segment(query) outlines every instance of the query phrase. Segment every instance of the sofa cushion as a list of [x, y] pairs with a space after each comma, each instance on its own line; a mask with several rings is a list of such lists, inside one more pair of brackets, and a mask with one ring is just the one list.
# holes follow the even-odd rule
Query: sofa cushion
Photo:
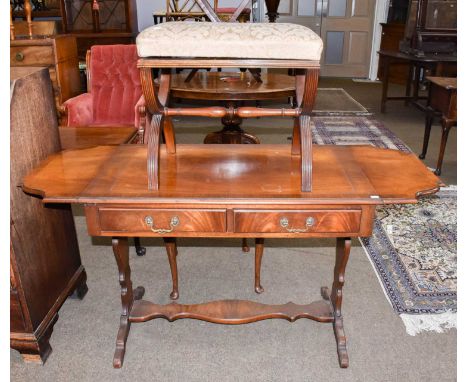
[[168, 22], [152, 26], [141, 32], [136, 40], [139, 57], [183, 57], [225, 58], [276, 59], [297, 59], [319, 61], [323, 47], [321, 38], [310, 29], [301, 25], [285, 23], [223, 23], [201, 22]]

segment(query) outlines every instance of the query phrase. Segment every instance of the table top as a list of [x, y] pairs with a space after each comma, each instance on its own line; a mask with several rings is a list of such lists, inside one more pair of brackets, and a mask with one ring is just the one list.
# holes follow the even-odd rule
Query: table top
[[79, 149], [103, 145], [117, 145], [129, 142], [137, 132], [136, 128], [128, 126], [97, 126], [90, 127], [88, 126], [72, 127], [59, 126], [59, 130], [61, 145], [62, 149]]
[[124, 203], [128, 204], [172, 202], [193, 204], [208, 203], [225, 203], [328, 204], [358, 204], [407, 203], [416, 202], [418, 195], [436, 192], [441, 182], [415, 155], [393, 150], [376, 148], [371, 146], [336, 146], [318, 145], [313, 147], [313, 192], [301, 192], [301, 161], [299, 156], [292, 156], [290, 145], [178, 145], [176, 154], [167, 154], [163, 144], [161, 148], [160, 163], [160, 190], [148, 190], [147, 179], [147, 147], [142, 145], [122, 145], [118, 146], [102, 146], [80, 150], [68, 150], [52, 155], [24, 179], [23, 188], [27, 192], [42, 196], [45, 202], [88, 203]]
[[261, 83], [255, 81], [255, 80], [250, 72], [214, 72], [198, 71], [193, 78], [189, 82], [185, 82], [188, 73], [182, 73], [172, 76], [171, 83], [171, 93], [173, 97], [193, 99], [222, 100], [244, 100], [251, 99], [260, 100], [286, 98], [295, 95], [295, 77], [284, 74], [268, 73], [263, 73]]
[[432, 83], [433, 83], [448, 90], [451, 89], [457, 89], [457, 78], [447, 77], [443, 77], [427, 76], [426, 79]]
[[398, 51], [379, 50], [377, 53], [382, 56], [385, 56], [404, 60], [418, 62], [457, 62], [457, 56], [452, 55], [436, 54], [426, 54], [423, 56], [418, 56]]

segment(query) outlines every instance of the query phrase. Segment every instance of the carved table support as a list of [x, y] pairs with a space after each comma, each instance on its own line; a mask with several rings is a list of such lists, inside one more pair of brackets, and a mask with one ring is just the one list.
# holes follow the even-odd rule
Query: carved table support
[[334, 312], [334, 318], [333, 325], [337, 346], [337, 350], [340, 366], [341, 367], [346, 369], [349, 365], [349, 359], [346, 344], [346, 338], [343, 325], [343, 317], [341, 312], [341, 308], [343, 295], [342, 291], [344, 283], [345, 270], [351, 249], [351, 238], [338, 238], [337, 240], [335, 265], [334, 272], [334, 279], [330, 295], [327, 287], [323, 287], [321, 291], [323, 298], [331, 301]]
[[129, 315], [132, 309], [134, 301], [142, 298], [144, 294], [144, 287], [138, 287], [133, 291], [130, 274], [128, 238], [113, 238], [112, 243], [114, 255], [117, 263], [119, 274], [119, 280], [121, 288], [122, 313], [120, 319], [120, 323], [117, 337], [113, 363], [114, 368], [121, 368], [123, 363], [125, 352], [126, 343], [130, 327]]
[[[240, 126], [242, 122], [242, 118], [235, 113], [229, 113], [222, 117], [221, 121], [224, 126], [222, 130], [216, 132], [210, 133], [205, 137], [204, 142], [206, 144], [259, 144], [260, 142], [256, 136], [245, 132]], [[227, 101], [226, 109], [237, 111], [237, 101]]]
[[[293, 155], [298, 153], [298, 137], [300, 137], [300, 149], [302, 168], [302, 172], [301, 191], [306, 192], [312, 191], [312, 127], [311, 116], [316, 97], [318, 84], [318, 79], [319, 69], [310, 69], [305, 71], [305, 76], [301, 73], [297, 74], [296, 87], [296, 96], [298, 105], [302, 110], [301, 114], [296, 120], [294, 125], [292, 151]], [[299, 127], [299, 132], [297, 131]]]
[[177, 253], [176, 238], [167, 238], [167, 236], [164, 240], [170, 266], [171, 273], [173, 286], [173, 290], [170, 294], [170, 298], [173, 300], [177, 300], [179, 298], [178, 281], [178, 274], [176, 258], [178, 251]]
[[[132, 288], [131, 274], [129, 262], [129, 253], [128, 238], [113, 238], [112, 245], [119, 272], [119, 280], [121, 287], [122, 310], [117, 338], [113, 364], [116, 369], [122, 367], [127, 338], [129, 333], [131, 322], [144, 322], [158, 318], [164, 318], [171, 322], [178, 319], [188, 318], [201, 320], [214, 323], [235, 325], [244, 324], [275, 318], [284, 319], [293, 322], [301, 318], [306, 318], [320, 322], [333, 324], [340, 367], [344, 368], [348, 367], [349, 363], [341, 310], [344, 275], [351, 248], [351, 238], [337, 238], [334, 279], [330, 294], [327, 287], [321, 287], [322, 300], [316, 301], [306, 305], [299, 305], [291, 302], [280, 305], [272, 305], [243, 300], [231, 300], [213, 301], [199, 304], [185, 305], [174, 303], [163, 305], [156, 304], [149, 301], [141, 300], [144, 293], [144, 287]], [[164, 238], [170, 263], [174, 287], [170, 297], [174, 299], [178, 298], [177, 271], [176, 259], [177, 253], [175, 238]], [[263, 253], [263, 238], [256, 238], [255, 268], [255, 291], [259, 293], [263, 292], [260, 282], [260, 274], [261, 260]]]

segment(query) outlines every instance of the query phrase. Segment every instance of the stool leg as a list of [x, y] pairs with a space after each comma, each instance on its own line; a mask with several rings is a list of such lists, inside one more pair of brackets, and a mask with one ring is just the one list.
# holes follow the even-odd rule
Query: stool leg
[[165, 237], [164, 240], [165, 245], [171, 271], [172, 281], [173, 285], [173, 289], [169, 296], [173, 300], [179, 299], [178, 280], [178, 273], [176, 257], [177, 255], [176, 238], [169, 238]]
[[141, 246], [140, 238], [139, 237], [135, 237], [134, 240], [134, 244], [137, 256], [144, 256], [146, 253], [146, 248], [143, 246]]
[[242, 240], [242, 251], [246, 253], [250, 251], [250, 248], [247, 242], [247, 240], [248, 239], [244, 238]]
[[264, 246], [264, 239], [262, 238], [256, 238], [255, 241], [255, 292], [259, 294], [263, 292], [264, 290], [260, 283], [261, 263], [263, 254]]
[[433, 115], [431, 112], [427, 112], [426, 115], [425, 129], [423, 145], [422, 152], [419, 156], [420, 159], [424, 159], [426, 155], [429, 141], [433, 119]]
[[443, 117], [442, 120], [442, 135], [440, 148], [438, 160], [436, 169], [434, 173], [437, 175], [441, 175], [441, 168], [444, 156], [447, 141], [450, 130], [454, 124], [454, 122]]

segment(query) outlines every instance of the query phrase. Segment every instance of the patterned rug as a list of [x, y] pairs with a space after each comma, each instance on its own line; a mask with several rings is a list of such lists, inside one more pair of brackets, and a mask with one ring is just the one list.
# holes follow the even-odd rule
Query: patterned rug
[[440, 190], [436, 195], [422, 198], [417, 204], [378, 207], [372, 237], [360, 239], [373, 265], [388, 299], [405, 324], [408, 334], [415, 335], [424, 330], [440, 332], [456, 326], [457, 294], [457, 223], [456, 219], [457, 201], [456, 186]]
[[[456, 214], [456, 186], [440, 191], [437, 195], [423, 198], [416, 204], [385, 206], [377, 208], [377, 219], [375, 219], [373, 237], [360, 239], [371, 261], [387, 298], [397, 314], [402, 318], [408, 334], [413, 335], [425, 330], [440, 332], [456, 326], [457, 295], [456, 247], [457, 239]], [[314, 117], [314, 143], [319, 144], [335, 144], [340, 145], [367, 144], [384, 148], [396, 149], [407, 152], [412, 152], [399, 138], [375, 119], [357, 116], [339, 117]]]
[[329, 116], [318, 116], [313, 118], [313, 143], [318, 144], [353, 145], [372, 145], [377, 147], [394, 149], [406, 152], [411, 152], [408, 146], [380, 122], [372, 118], [361, 116], [349, 116], [345, 117]]
[[337, 116], [348, 116], [346, 115], [366, 116], [371, 115], [366, 108], [353, 98], [342, 88], [318, 88], [317, 95], [314, 106], [314, 115]]

